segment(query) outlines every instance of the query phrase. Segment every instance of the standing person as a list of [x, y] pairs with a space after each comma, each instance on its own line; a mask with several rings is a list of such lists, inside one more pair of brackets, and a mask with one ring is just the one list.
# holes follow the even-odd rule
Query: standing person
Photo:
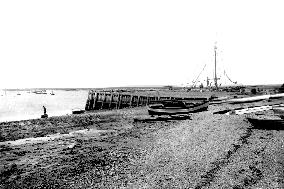
[[44, 114], [40, 116], [42, 117], [40, 118], [47, 118], [48, 116], [46, 112], [46, 107], [44, 105], [43, 108]]
[[44, 114], [45, 116], [46, 112], [46, 108], [47, 107], [43, 106]]

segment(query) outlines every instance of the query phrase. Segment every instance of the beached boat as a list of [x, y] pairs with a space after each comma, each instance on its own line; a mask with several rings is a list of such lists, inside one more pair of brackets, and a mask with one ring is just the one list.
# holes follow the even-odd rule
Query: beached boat
[[49, 94], [54, 95], [55, 95], [53, 91]]
[[270, 95], [269, 99], [275, 99], [284, 98], [284, 93], [277, 93], [279, 94], [274, 94]]
[[284, 116], [284, 106], [280, 107], [281, 106], [277, 107], [273, 107], [273, 109], [272, 109], [275, 114]]
[[78, 108], [72, 110], [72, 114], [81, 114], [85, 112], [85, 110], [81, 109], [76, 109]]
[[253, 128], [260, 129], [284, 129], [284, 119], [265, 119], [261, 118], [263, 119], [257, 118], [247, 118], [247, 120], [255, 127]]
[[163, 101], [159, 102], [161, 103], [150, 105], [148, 107], [148, 111], [149, 115], [170, 115], [187, 114], [202, 111], [207, 110], [209, 105], [209, 102], [207, 101], [198, 102], [194, 103], [186, 101], [178, 100], [167, 100]]
[[260, 96], [249, 97], [241, 98], [231, 99], [226, 102], [233, 104], [244, 103], [246, 103], [255, 102], [269, 99], [270, 95], [262, 95]]
[[48, 118], [48, 114], [44, 113], [46, 114], [41, 115], [41, 118]]
[[284, 93], [278, 93], [280, 94], [265, 95], [255, 96], [251, 97], [239, 98], [227, 100], [227, 102], [232, 104], [245, 103], [255, 102], [265, 100], [271, 99], [275, 99], [284, 98]]

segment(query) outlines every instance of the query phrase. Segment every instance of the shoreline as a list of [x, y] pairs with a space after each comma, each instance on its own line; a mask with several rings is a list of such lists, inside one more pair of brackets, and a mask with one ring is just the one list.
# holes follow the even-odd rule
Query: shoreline
[[[39, 114], [32, 114], [30, 115], [21, 116], [17, 116], [1, 117], [0, 119], [0, 123], [16, 122], [21, 121], [26, 121], [30, 120], [41, 119], [41, 115]], [[72, 111], [70, 110], [63, 110], [59, 111], [56, 111], [49, 113], [48, 114], [49, 117], [56, 117], [70, 115], [72, 114]]]
[[[38, 143], [26, 143], [19, 145], [0, 145], [1, 154], [0, 159], [3, 164], [0, 168], [0, 187], [7, 188], [42, 188], [46, 187], [69, 188], [107, 187], [112, 188], [124, 187], [129, 188], [167, 188], [177, 187], [182, 188], [231, 188], [235, 187], [244, 188], [252, 187], [275, 188], [281, 188], [284, 179], [283, 168], [279, 168], [284, 158], [283, 140], [284, 130], [254, 130], [246, 120], [246, 115], [213, 115], [213, 112], [222, 109], [243, 106], [239, 105], [211, 105], [207, 111], [193, 114], [190, 120], [142, 123], [133, 122], [133, 118], [147, 115], [147, 109], [142, 107], [90, 112], [80, 115], [71, 115], [32, 120], [10, 122], [6, 124], [0, 123], [2, 141], [22, 139], [30, 137], [42, 137], [58, 133], [67, 137], [60, 137]], [[266, 102], [257, 102], [252, 105], [260, 105]], [[96, 130], [103, 131], [97, 134]], [[76, 134], [68, 136], [72, 132]]]

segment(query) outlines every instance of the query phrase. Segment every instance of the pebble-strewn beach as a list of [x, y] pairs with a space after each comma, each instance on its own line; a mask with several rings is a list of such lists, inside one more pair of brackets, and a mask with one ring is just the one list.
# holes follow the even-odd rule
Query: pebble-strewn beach
[[[82, 115], [73, 115], [15, 122], [1, 123], [0, 148], [1, 153], [0, 158], [0, 188], [283, 188], [284, 174], [283, 170], [284, 158], [284, 130], [262, 130], [254, 129], [246, 119], [247, 116], [255, 116], [254, 114], [246, 115], [212, 115], [215, 111], [244, 105], [225, 105], [210, 105], [208, 111], [193, 114], [190, 120], [152, 122], [148, 123], [134, 122], [132, 118], [146, 116], [147, 112], [146, 107], [89, 113]], [[250, 104], [259, 105], [268, 103], [264, 101]], [[39, 137], [36, 141], [33, 137]], [[271, 114], [270, 110], [265, 113]]]

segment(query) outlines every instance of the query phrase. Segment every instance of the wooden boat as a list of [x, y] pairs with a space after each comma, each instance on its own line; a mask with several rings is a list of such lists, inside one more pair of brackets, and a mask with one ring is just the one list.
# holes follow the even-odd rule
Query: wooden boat
[[44, 113], [46, 114], [41, 115], [41, 118], [48, 118], [48, 114]]
[[247, 120], [255, 127], [253, 128], [262, 129], [267, 129], [267, 130], [271, 129], [275, 129], [279, 130], [280, 129], [284, 129], [284, 119], [268, 119], [252, 118], [247, 118]]
[[196, 112], [203, 111], [208, 109], [209, 103], [208, 101], [205, 101], [194, 103], [186, 101], [178, 100], [164, 100], [157, 104], [149, 105], [148, 107], [148, 111], [149, 115], [170, 115], [187, 114]]
[[272, 109], [275, 114], [284, 116], [284, 106], [280, 107], [281, 106], [277, 107], [273, 107]]
[[283, 98], [284, 97], [284, 93], [278, 93], [280, 94], [264, 95], [249, 97], [241, 98], [231, 99], [226, 102], [233, 104], [242, 103], [247, 103], [260, 101], [264, 100], [273, 99]]
[[244, 103], [246, 103], [255, 102], [269, 99], [270, 95], [262, 95], [260, 96], [249, 97], [241, 98], [231, 99], [226, 102], [233, 104]]
[[81, 114], [85, 112], [85, 110], [81, 109], [73, 109], [72, 112], [72, 114]]
[[53, 91], [49, 94], [54, 95], [55, 95]]
[[284, 98], [284, 93], [277, 93], [279, 94], [274, 94], [270, 95], [269, 99], [275, 99]]

